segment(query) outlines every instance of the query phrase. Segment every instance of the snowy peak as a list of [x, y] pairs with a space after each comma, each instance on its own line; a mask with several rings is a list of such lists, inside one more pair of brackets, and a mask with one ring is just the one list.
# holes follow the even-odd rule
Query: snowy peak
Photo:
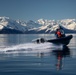
[[0, 29], [2, 29], [8, 25], [8, 22], [9, 18], [7, 17], [0, 17]]
[[7, 20], [8, 22], [9, 18], [10, 17], [0, 17], [0, 21], [3, 22], [1, 21], [6, 21]]
[[61, 25], [68, 29], [71, 29], [76, 30], [76, 26], [75, 28], [76, 24], [76, 19], [69, 19], [57, 20], [48, 20], [40, 19], [39, 18], [38, 23], [42, 25], [52, 26], [57, 25]]
[[62, 24], [67, 28], [72, 30], [76, 30], [76, 19], [64, 19], [66, 20], [61, 20], [61, 24]]
[[21, 31], [25, 30], [25, 26], [20, 26], [22, 25], [15, 20], [13, 20], [8, 17], [0, 17], [0, 30], [2, 25], [4, 29], [5, 27], [11, 29], [13, 29]]
[[57, 22], [54, 21], [56, 20], [49, 20], [39, 19], [37, 22], [42, 25], [53, 25], [57, 23]]
[[41, 26], [41, 25], [31, 20], [30, 20], [26, 23], [29, 29], [37, 28]]

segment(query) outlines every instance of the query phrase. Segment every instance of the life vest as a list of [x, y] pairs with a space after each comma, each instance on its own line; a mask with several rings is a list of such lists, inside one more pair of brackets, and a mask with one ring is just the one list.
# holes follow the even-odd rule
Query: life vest
[[57, 31], [58, 38], [59, 37], [63, 36], [62, 35], [60, 31]]

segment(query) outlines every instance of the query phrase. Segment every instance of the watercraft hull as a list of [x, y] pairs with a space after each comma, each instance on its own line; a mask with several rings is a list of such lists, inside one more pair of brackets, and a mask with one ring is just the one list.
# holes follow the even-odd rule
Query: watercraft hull
[[60, 38], [53, 39], [47, 40], [47, 42], [56, 43], [54, 44], [59, 44], [68, 45], [73, 36], [72, 35], [68, 35], [68, 36]]

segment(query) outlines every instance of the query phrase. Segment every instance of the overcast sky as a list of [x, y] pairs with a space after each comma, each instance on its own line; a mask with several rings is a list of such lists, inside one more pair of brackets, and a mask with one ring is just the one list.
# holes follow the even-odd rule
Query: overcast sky
[[53, 20], [53, 19], [57, 20], [64, 19], [68, 19], [73, 18], [71, 19], [76, 19], [76, 0], [0, 0], [0, 16], [4, 16], [9, 17], [13, 19], [19, 19], [28, 21], [29, 20], [35, 20], [35, 21], [42, 18], [43, 19], [48, 19], [49, 21], [49, 19]]

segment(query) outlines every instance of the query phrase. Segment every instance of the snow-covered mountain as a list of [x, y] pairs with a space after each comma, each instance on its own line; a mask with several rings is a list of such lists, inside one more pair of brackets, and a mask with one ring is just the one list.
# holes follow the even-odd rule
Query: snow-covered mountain
[[58, 28], [59, 25], [63, 27], [65, 31], [66, 32], [67, 32], [71, 33], [76, 32], [76, 19], [70, 19], [56, 20], [48, 20], [40, 19], [35, 22], [31, 20], [27, 21], [29, 22], [18, 20], [13, 20], [8, 17], [0, 17], [0, 33], [12, 33], [10, 34], [15, 33], [50, 33], [54, 31]]

